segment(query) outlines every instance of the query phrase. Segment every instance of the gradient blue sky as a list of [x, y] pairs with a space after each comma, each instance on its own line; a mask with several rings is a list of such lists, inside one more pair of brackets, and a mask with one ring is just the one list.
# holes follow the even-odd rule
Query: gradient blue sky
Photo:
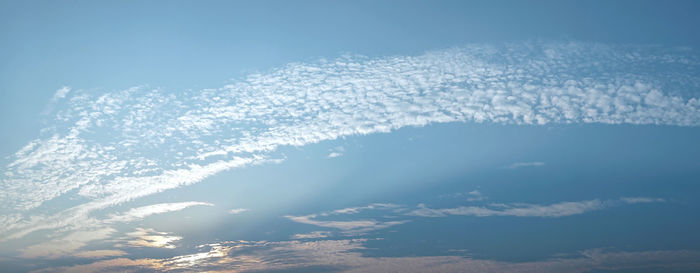
[[127, 271], [131, 272], [209, 270], [317, 272], [336, 271], [359, 272], [438, 270], [444, 272], [695, 272], [700, 258], [700, 203], [696, 200], [700, 190], [700, 54], [700, 4], [694, 1], [325, 1], [0, 1], [0, 252], [0, 268], [12, 272]]

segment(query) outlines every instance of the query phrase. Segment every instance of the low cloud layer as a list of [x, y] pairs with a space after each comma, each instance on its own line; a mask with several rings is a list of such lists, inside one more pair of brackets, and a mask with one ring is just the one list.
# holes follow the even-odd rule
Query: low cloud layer
[[[697, 75], [698, 56], [690, 50], [577, 43], [526, 43], [496, 46], [475, 45], [429, 52], [419, 56], [395, 56], [376, 58], [349, 56], [310, 63], [294, 63], [240, 80], [219, 88], [179, 92], [141, 87], [101, 94], [65, 87], [56, 92], [53, 122], [42, 130], [42, 135], [17, 151], [0, 173], [0, 241], [25, 236], [35, 230], [80, 228], [76, 223], [107, 220], [96, 218], [94, 212], [149, 195], [199, 182], [219, 172], [276, 160], [271, 154], [281, 145], [299, 146], [345, 136], [387, 132], [404, 127], [450, 122], [487, 122], [509, 124], [589, 123], [700, 126], [700, 100], [694, 92], [700, 85]], [[58, 210], [46, 204], [50, 200], [73, 197], [84, 202]]]
[[302, 272], [315, 269], [325, 272], [518, 272], [565, 272], [569, 273], [612, 270], [666, 271], [671, 270], [693, 271], [699, 269], [700, 251], [649, 251], [629, 252], [592, 249], [557, 258], [539, 261], [519, 262], [508, 262], [456, 256], [380, 257], [367, 257], [360, 252], [366, 249], [362, 244], [365, 240], [322, 240], [311, 241], [253, 242], [245, 241], [223, 242], [205, 246], [202, 252], [162, 259], [133, 259], [121, 258], [100, 261], [88, 264], [34, 271], [35, 273], [44, 272], [137, 272], [145, 271], [166, 272], [196, 271], [207, 272], [250, 272], [271, 271]]

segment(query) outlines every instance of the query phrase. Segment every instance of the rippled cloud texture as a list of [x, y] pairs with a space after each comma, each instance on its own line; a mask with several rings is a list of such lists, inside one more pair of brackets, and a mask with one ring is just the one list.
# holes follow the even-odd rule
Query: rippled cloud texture
[[[23, 237], [34, 231], [48, 229], [75, 230], [87, 223], [105, 223], [111, 219], [128, 219], [166, 208], [152, 207], [96, 219], [92, 213], [145, 196], [198, 182], [218, 172], [278, 160], [273, 154], [278, 147], [286, 145], [298, 146], [346, 136], [386, 132], [403, 127], [450, 122], [486, 122], [510, 124], [589, 123], [700, 126], [700, 99], [692, 91], [698, 88], [698, 59], [694, 52], [681, 48], [637, 47], [579, 43], [533, 43], [496, 46], [477, 45], [434, 51], [418, 56], [396, 56], [377, 58], [350, 56], [310, 63], [292, 63], [265, 73], [255, 74], [220, 88], [180, 92], [142, 87], [99, 94], [62, 87], [50, 102], [55, 118], [42, 132], [42, 137], [32, 141], [14, 154], [2, 173], [0, 197], [0, 240]], [[46, 203], [64, 202], [60, 209]]]

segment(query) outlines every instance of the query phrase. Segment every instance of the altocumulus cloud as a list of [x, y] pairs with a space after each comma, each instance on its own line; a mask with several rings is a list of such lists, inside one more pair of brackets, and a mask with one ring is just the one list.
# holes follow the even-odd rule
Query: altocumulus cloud
[[[376, 58], [349, 56], [312, 63], [292, 63], [265, 73], [252, 75], [221, 88], [176, 92], [140, 87], [97, 95], [79, 90], [59, 90], [54, 122], [42, 131], [43, 136], [30, 142], [14, 154], [2, 173], [0, 197], [0, 240], [21, 237], [35, 230], [58, 228], [69, 229], [84, 221], [101, 221], [90, 213], [141, 197], [198, 182], [220, 171], [268, 162], [276, 148], [285, 145], [303, 145], [350, 135], [389, 132], [397, 128], [448, 122], [489, 122], [509, 124], [587, 123], [700, 126], [700, 100], [688, 91], [698, 89], [698, 57], [691, 50], [578, 43], [532, 43], [496, 46], [475, 45], [429, 52], [419, 56], [395, 56]], [[76, 196], [85, 202], [57, 212], [45, 207], [45, 202], [61, 196]]]

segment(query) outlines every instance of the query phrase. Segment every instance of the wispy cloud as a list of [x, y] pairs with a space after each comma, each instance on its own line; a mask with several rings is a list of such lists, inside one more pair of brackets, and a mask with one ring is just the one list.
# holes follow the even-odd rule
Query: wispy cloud
[[[597, 199], [580, 201], [569, 201], [550, 204], [504, 203], [493, 203], [486, 206], [461, 206], [450, 208], [431, 208], [424, 204], [419, 204], [416, 209], [406, 212], [403, 207], [393, 204], [376, 203], [365, 206], [344, 208], [332, 211], [299, 216], [284, 216], [289, 220], [299, 223], [321, 227], [338, 229], [346, 233], [364, 233], [403, 224], [413, 220], [411, 217], [436, 217], [459, 216], [489, 217], [496, 216], [555, 218], [577, 215], [620, 205], [655, 202], [664, 202], [661, 198], [638, 197], [627, 197], [623, 198], [602, 201]], [[467, 203], [487, 199], [478, 191], [471, 191], [465, 195], [469, 196]], [[385, 211], [384, 217], [368, 216], [360, 213], [366, 210], [379, 210]], [[385, 219], [393, 219], [389, 222]]]
[[333, 158], [342, 156], [343, 154], [339, 152], [333, 152], [329, 153], [327, 157], [329, 158]]
[[656, 202], [662, 202], [665, 200], [660, 198], [638, 197], [624, 197], [617, 200], [612, 200], [602, 201], [597, 199], [591, 200], [572, 202], [563, 202], [546, 205], [536, 204], [514, 203], [510, 204], [496, 203], [485, 206], [461, 206], [453, 208], [447, 208], [435, 209], [427, 207], [425, 204], [419, 204], [417, 209], [407, 213], [406, 215], [426, 217], [443, 217], [451, 215], [474, 216], [478, 217], [501, 216], [530, 217], [560, 217], [576, 215], [606, 208], [620, 204], [620, 202], [627, 204], [647, 203]]
[[354, 215], [366, 210], [374, 210], [379, 209], [384, 210], [397, 208], [400, 206], [393, 204], [379, 203], [376, 203], [365, 206], [359, 207], [352, 207], [340, 209], [329, 212], [299, 216], [293, 216], [289, 215], [284, 217], [290, 220], [299, 223], [322, 227], [339, 229], [346, 233], [362, 233], [390, 227], [408, 222], [408, 220], [398, 220], [388, 221], [369, 218], [348, 220], [320, 220], [319, 218], [342, 215]]
[[[54, 97], [64, 97], [65, 105], [58, 108], [51, 126], [42, 131], [42, 136], [16, 152], [1, 173], [0, 184], [0, 240], [19, 237], [40, 229], [67, 228], [80, 219], [96, 220], [93, 212], [149, 195], [198, 182], [225, 170], [269, 162], [277, 148], [285, 145], [298, 146], [347, 136], [387, 132], [404, 127], [450, 122], [489, 122], [507, 124], [592, 123], [619, 124], [657, 124], [687, 126], [700, 126], [700, 99], [680, 95], [661, 83], [670, 82], [679, 89], [698, 90], [694, 73], [700, 63], [692, 51], [682, 52], [652, 47], [624, 47], [582, 43], [529, 43], [498, 46], [475, 45], [429, 52], [419, 56], [396, 56], [377, 58], [346, 56], [334, 60], [309, 63], [292, 63], [263, 74], [255, 74], [224, 87], [179, 93], [141, 87], [98, 95], [78, 90], [59, 89]], [[65, 195], [76, 195], [86, 202], [49, 215], [41, 210], [45, 202]], [[641, 67], [660, 65], [670, 68], [661, 73]], [[595, 59], [597, 74], [584, 69]]]
[[94, 241], [105, 239], [117, 231], [112, 228], [101, 228], [99, 229], [85, 230], [74, 232], [62, 237], [30, 246], [21, 250], [21, 257], [28, 258], [35, 258], [39, 257], [52, 259], [67, 256], [72, 256], [81, 248]]
[[466, 192], [459, 192], [447, 194], [443, 194], [438, 197], [443, 198], [456, 198], [465, 199], [469, 202], [473, 202], [482, 201], [488, 199], [488, 197], [484, 196], [481, 191], [477, 190], [472, 190], [474, 191]]
[[505, 168], [514, 169], [526, 167], [541, 167], [545, 165], [545, 163], [543, 162], [517, 162], [509, 165]]
[[603, 202], [596, 200], [590, 200], [578, 202], [564, 202], [547, 205], [525, 204], [498, 204], [498, 206], [489, 207], [475, 206], [462, 206], [454, 208], [435, 209], [429, 208], [423, 204], [419, 204], [418, 209], [409, 212], [408, 215], [414, 216], [431, 217], [442, 217], [450, 215], [458, 215], [484, 217], [491, 216], [506, 216], [529, 217], [557, 217], [568, 216], [585, 213], [590, 211], [602, 209], [604, 206]]
[[295, 234], [290, 237], [293, 239], [316, 239], [329, 237], [331, 234], [331, 232], [325, 231], [312, 231], [314, 232], [299, 234]]
[[[110, 250], [88, 251], [79, 251], [92, 242], [107, 239], [118, 231], [108, 224], [137, 221], [153, 215], [182, 210], [194, 206], [210, 206], [214, 204], [203, 202], [181, 202], [179, 203], [164, 203], [134, 208], [122, 213], [109, 215], [107, 219], [100, 221], [88, 218], [70, 219], [72, 221], [78, 220], [73, 232], [61, 234], [54, 234], [53, 238], [41, 243], [29, 246], [21, 250], [21, 256], [27, 258], [32, 257], [55, 258], [67, 256], [90, 258], [89, 257], [119, 256], [117, 252]], [[126, 240], [128, 245], [172, 248], [171, 242], [177, 241], [181, 238], [149, 229], [140, 228], [135, 231], [126, 234], [127, 239], [122, 238], [122, 241]], [[58, 228], [66, 225], [58, 224]]]
[[56, 101], [65, 98], [72, 88], [65, 86], [56, 91], [53, 96], [51, 101]]
[[630, 204], [645, 203], [664, 202], [665, 202], [665, 199], [660, 198], [640, 197], [625, 197], [621, 198], [622, 201]]
[[229, 210], [229, 214], [241, 214], [241, 213], [249, 211], [249, 209], [243, 208], [237, 208]]
[[213, 206], [213, 204], [204, 202], [182, 202], [178, 203], [164, 203], [140, 207], [134, 208], [126, 212], [121, 214], [117, 214], [113, 215], [106, 220], [104, 220], [108, 223], [113, 222], [129, 222], [142, 219], [155, 214], [159, 214], [176, 211], [182, 210], [189, 207], [196, 206]]
[[[355, 207], [351, 207], [335, 210], [330, 213], [331, 214], [355, 214], [365, 210], [384, 209], [388, 209], [401, 207], [399, 205], [388, 203], [372, 203], [372, 204], [365, 206]], [[329, 214], [328, 213], [324, 213], [324, 216]]]
[[401, 224], [406, 223], [406, 220], [398, 221], [379, 221], [374, 219], [358, 220], [315, 220], [320, 215], [312, 214], [311, 215], [297, 216], [284, 216], [292, 221], [299, 223], [313, 225], [315, 226], [339, 229], [345, 232], [352, 233], [361, 233], [375, 230], [382, 229]]
[[[125, 239], [125, 246], [138, 247], [165, 248], [171, 249], [176, 247], [173, 243], [178, 241], [182, 239], [182, 237], [173, 235], [167, 232], [160, 232], [152, 229], [138, 228], [135, 231], [127, 233]], [[116, 246], [122, 246], [120, 243]]]
[[330, 150], [330, 152], [327, 157], [329, 158], [333, 158], [342, 156], [344, 151], [345, 150], [343, 146], [339, 146]]
[[486, 199], [486, 197], [482, 195], [482, 194], [480, 191], [476, 190], [472, 191], [467, 193], [467, 201], [472, 202], [481, 201]]

